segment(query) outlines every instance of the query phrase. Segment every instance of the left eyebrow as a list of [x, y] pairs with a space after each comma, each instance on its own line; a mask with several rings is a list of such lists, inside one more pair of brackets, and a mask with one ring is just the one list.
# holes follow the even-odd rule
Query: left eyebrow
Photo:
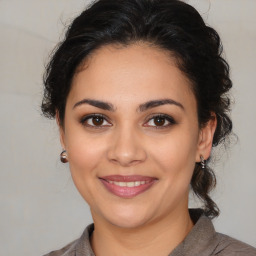
[[168, 104], [177, 106], [181, 108], [183, 110], [184, 110], [184, 106], [180, 103], [174, 100], [170, 99], [162, 99], [160, 100], [154, 100], [146, 102], [142, 104], [138, 107], [137, 111], [142, 112], [143, 112], [149, 109], [164, 105]]
[[112, 104], [107, 102], [97, 100], [89, 99], [84, 99], [76, 103], [73, 107], [73, 109], [81, 105], [86, 104], [99, 108], [105, 110], [114, 112], [113, 111], [115, 110]]

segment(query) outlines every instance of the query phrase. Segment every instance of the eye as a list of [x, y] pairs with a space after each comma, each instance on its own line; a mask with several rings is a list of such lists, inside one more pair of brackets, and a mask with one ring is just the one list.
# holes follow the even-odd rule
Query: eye
[[109, 122], [107, 120], [103, 115], [98, 114], [94, 114], [92, 115], [86, 116], [82, 118], [81, 123], [86, 126], [95, 128], [108, 127], [113, 125]]
[[174, 119], [170, 116], [168, 115], [158, 114], [160, 115], [156, 115], [150, 118], [144, 126], [158, 128], [165, 128], [170, 126], [176, 123]]

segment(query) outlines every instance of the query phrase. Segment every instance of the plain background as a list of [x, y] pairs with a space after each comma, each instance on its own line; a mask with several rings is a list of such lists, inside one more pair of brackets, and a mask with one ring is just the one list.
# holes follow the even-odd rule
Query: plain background
[[[59, 154], [61, 150], [55, 121], [50, 121], [42, 117], [40, 111], [40, 103], [42, 95], [42, 75], [51, 50], [63, 35], [64, 27], [90, 2], [78, 0], [0, 0], [0, 148], [0, 255], [10, 256], [19, 255], [41, 255], [54, 249], [58, 249], [74, 239], [79, 237], [87, 224], [91, 222], [89, 209], [74, 187], [68, 169], [68, 165], [64, 165], [59, 162]], [[188, 2], [195, 6], [203, 16], [207, 23], [213, 26], [220, 34], [224, 45], [225, 53], [231, 67], [231, 73], [234, 84], [233, 95], [235, 99], [235, 103], [232, 114], [234, 125], [234, 132], [239, 136], [239, 141], [225, 155], [221, 150], [217, 155], [223, 157], [215, 166], [218, 179], [218, 185], [213, 195], [221, 210], [221, 216], [214, 221], [217, 230], [256, 246], [256, 171], [255, 166], [256, 152], [255, 148], [256, 142], [256, 103], [255, 99], [256, 91], [255, 77], [256, 59], [256, 0], [194, 0]]]

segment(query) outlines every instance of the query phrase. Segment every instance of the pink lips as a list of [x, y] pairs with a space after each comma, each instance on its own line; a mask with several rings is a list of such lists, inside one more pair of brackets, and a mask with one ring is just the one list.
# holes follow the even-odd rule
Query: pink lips
[[115, 175], [110, 175], [112, 176], [108, 176], [100, 177], [100, 180], [107, 189], [110, 192], [117, 196], [124, 198], [131, 198], [136, 196], [144, 192], [150, 188], [155, 182], [157, 179], [152, 177], [136, 175], [127, 176]]

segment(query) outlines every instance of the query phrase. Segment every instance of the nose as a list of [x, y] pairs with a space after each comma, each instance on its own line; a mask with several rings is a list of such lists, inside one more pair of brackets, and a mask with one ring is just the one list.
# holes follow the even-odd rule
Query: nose
[[143, 142], [143, 135], [141, 134], [137, 131], [137, 132], [132, 129], [127, 127], [128, 128], [120, 129], [119, 131], [115, 131], [112, 138], [111, 137], [111, 142], [109, 146], [108, 153], [107, 153], [109, 161], [114, 162], [112, 163], [118, 164], [125, 167], [132, 166], [145, 161], [147, 157], [147, 155], [144, 146], [145, 146]]

